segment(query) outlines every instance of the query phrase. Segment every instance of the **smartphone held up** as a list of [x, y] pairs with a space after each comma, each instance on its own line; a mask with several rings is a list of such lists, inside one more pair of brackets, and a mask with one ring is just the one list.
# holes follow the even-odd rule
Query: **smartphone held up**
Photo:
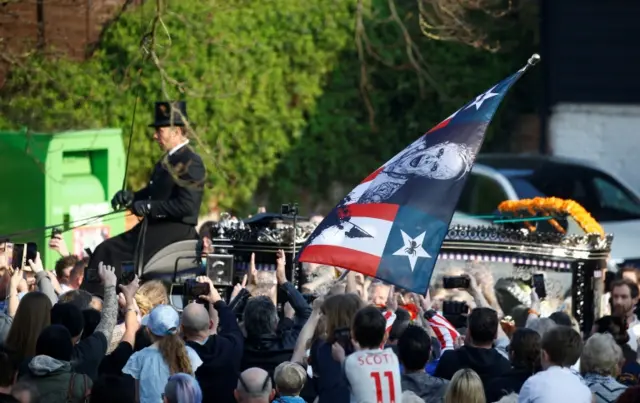
[[38, 248], [36, 242], [20, 243], [15, 243], [5, 242], [5, 246], [2, 252], [7, 263], [7, 266], [14, 270], [18, 270], [23, 269], [27, 266], [29, 261], [35, 261], [38, 253]]
[[531, 278], [531, 284], [530, 284], [533, 290], [535, 290], [536, 294], [537, 294], [538, 298], [542, 299], [546, 298], [547, 294], [546, 292], [545, 279], [544, 274], [540, 273], [536, 273], [538, 274], [533, 274]]
[[470, 278], [467, 276], [444, 276], [443, 279], [443, 288], [448, 289], [468, 289], [470, 286]]

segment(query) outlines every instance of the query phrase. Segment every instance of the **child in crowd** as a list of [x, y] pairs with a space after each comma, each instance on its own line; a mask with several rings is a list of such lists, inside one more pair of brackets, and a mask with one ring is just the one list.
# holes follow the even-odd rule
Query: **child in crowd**
[[158, 305], [147, 315], [142, 318], [142, 325], [146, 326], [146, 330], [153, 344], [135, 353], [130, 357], [122, 371], [125, 374], [131, 375], [136, 381], [136, 393], [140, 403], [156, 403], [162, 400], [162, 394], [170, 376], [179, 373], [185, 373], [193, 375], [202, 362], [196, 352], [185, 344], [178, 334], [180, 326], [180, 318], [178, 312], [169, 305]]
[[281, 403], [305, 403], [304, 399], [299, 396], [306, 382], [307, 376], [306, 370], [300, 364], [286, 361], [277, 366], [274, 372], [274, 379], [279, 397], [274, 400], [274, 402]]
[[373, 306], [363, 308], [357, 312], [354, 318], [352, 329], [352, 341], [356, 351], [345, 358], [344, 348], [337, 342], [332, 346], [332, 354], [336, 360], [343, 363], [344, 371], [350, 386], [352, 403], [368, 402], [385, 403], [395, 403], [402, 397], [401, 380], [398, 358], [389, 347], [383, 350], [379, 347], [384, 345], [387, 325], [387, 321], [379, 309]]

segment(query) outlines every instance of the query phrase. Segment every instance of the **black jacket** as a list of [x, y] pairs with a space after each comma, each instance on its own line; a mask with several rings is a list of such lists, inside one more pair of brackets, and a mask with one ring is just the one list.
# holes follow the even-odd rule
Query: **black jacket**
[[459, 369], [465, 368], [469, 368], [475, 371], [480, 377], [486, 390], [486, 387], [489, 382], [503, 375], [511, 370], [511, 363], [495, 349], [479, 348], [468, 346], [464, 346], [454, 350], [445, 351], [442, 355], [438, 363], [434, 376], [448, 380], [450, 380]]
[[203, 196], [204, 183], [206, 179], [206, 170], [201, 158], [188, 144], [179, 149], [172, 155], [166, 154], [155, 166], [148, 185], [134, 194], [134, 201], [148, 200], [151, 205], [150, 222], [157, 220], [165, 220], [179, 222], [190, 225], [197, 225], [199, 211]]
[[427, 403], [442, 403], [444, 400], [444, 395], [448, 386], [449, 381], [439, 378], [434, 377], [424, 372], [415, 372], [413, 373], [406, 373], [402, 375], [401, 382], [402, 391], [412, 391]]
[[241, 370], [256, 367], [262, 368], [272, 376], [275, 369], [280, 363], [291, 359], [296, 342], [302, 328], [311, 315], [312, 309], [301, 294], [291, 283], [287, 282], [280, 287], [286, 292], [287, 300], [282, 303], [289, 302], [295, 313], [294, 321], [283, 319], [285, 322], [278, 326], [278, 333], [269, 335], [245, 339], [244, 351], [242, 359]]
[[485, 385], [485, 393], [488, 402], [498, 402], [502, 397], [512, 393], [519, 394], [522, 387], [526, 380], [534, 374], [534, 372], [530, 370], [513, 368], [510, 371], [499, 377], [494, 379]]
[[187, 341], [187, 345], [191, 347], [197, 352], [203, 363], [196, 371], [195, 376], [201, 387], [203, 395], [203, 402], [236, 403], [233, 392], [236, 387], [242, 355], [244, 342], [243, 335], [233, 312], [224, 301], [219, 301], [214, 305], [219, 317], [219, 330], [217, 334], [210, 336], [204, 344], [192, 341]]

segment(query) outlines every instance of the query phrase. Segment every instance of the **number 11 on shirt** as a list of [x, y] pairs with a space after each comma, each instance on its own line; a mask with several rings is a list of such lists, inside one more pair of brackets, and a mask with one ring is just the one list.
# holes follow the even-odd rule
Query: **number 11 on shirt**
[[[393, 373], [390, 371], [386, 371], [382, 373], [382, 375], [386, 381], [386, 388], [383, 389], [382, 379], [381, 372], [373, 371], [370, 375], [374, 380], [375, 383], [377, 403], [395, 403], [396, 401], [395, 391], [393, 381]], [[388, 400], [384, 399], [386, 393], [384, 392], [388, 392]]]

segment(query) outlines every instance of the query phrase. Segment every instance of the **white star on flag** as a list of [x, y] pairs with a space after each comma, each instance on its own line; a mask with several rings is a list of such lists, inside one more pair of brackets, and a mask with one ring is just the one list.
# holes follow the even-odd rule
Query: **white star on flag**
[[501, 94], [497, 93], [491, 92], [498, 86], [494, 86], [486, 92], [476, 97], [475, 101], [465, 109], [468, 109], [474, 106], [476, 107], [476, 110], [479, 110], [483, 103], [485, 101], [493, 97], [500, 95]]
[[400, 229], [403, 240], [404, 245], [400, 249], [393, 253], [393, 255], [400, 256], [407, 256], [409, 260], [412, 272], [414, 270], [416, 262], [419, 257], [426, 258], [432, 257], [423, 249], [422, 244], [425, 238], [426, 232], [424, 232], [416, 237], [417, 238], [412, 238]]

